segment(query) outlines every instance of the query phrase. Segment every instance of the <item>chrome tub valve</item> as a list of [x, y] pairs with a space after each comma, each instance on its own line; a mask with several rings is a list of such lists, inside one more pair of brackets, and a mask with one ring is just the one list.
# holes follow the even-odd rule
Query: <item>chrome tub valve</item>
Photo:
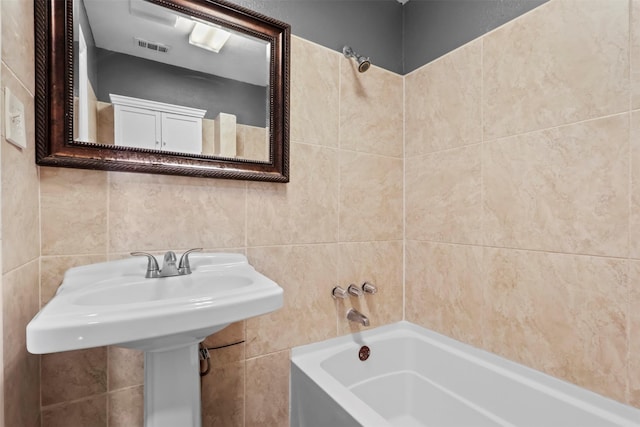
[[362, 290], [359, 288], [354, 284], [350, 284], [347, 290], [349, 294], [353, 296], [358, 297], [362, 296], [363, 294]]
[[334, 299], [344, 299], [348, 296], [347, 291], [342, 288], [339, 286], [335, 286], [332, 290], [331, 294]]
[[378, 291], [377, 290], [376, 286], [375, 286], [369, 282], [364, 282], [362, 285], [362, 291], [366, 293], [373, 294], [374, 294]]

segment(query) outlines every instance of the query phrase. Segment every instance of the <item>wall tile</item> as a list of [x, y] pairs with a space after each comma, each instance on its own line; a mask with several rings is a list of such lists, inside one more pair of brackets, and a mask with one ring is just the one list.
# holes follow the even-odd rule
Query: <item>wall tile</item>
[[640, 408], [640, 358], [637, 356], [640, 355], [640, 316], [638, 313], [638, 307], [640, 307], [640, 261], [634, 260], [629, 260], [629, 267], [628, 281], [629, 287], [629, 363], [628, 386], [629, 392], [628, 403]]
[[[39, 186], [38, 169], [35, 164], [34, 119], [34, 105], [33, 98], [3, 63], [1, 71], [3, 78], [3, 84], [24, 104], [27, 148], [23, 149], [13, 145], [6, 140], [2, 140], [1, 166], [2, 184], [1, 182], [2, 216], [3, 271], [7, 272], [38, 257], [40, 253], [39, 208]], [[6, 2], [13, 4], [15, 0]], [[0, 6], [5, 8], [5, 2]], [[9, 38], [5, 37], [5, 44]]]
[[108, 363], [108, 390], [111, 391], [133, 386], [144, 385], [144, 353], [141, 351], [114, 346], [110, 346], [107, 351]]
[[107, 254], [107, 176], [107, 172], [64, 168], [41, 168], [40, 188], [42, 243], [42, 255]]
[[106, 255], [75, 255], [73, 256], [53, 256], [55, 257], [44, 256], [40, 258], [41, 267], [40, 286], [40, 305], [41, 307], [48, 303], [55, 293], [62, 282], [65, 272], [69, 269], [73, 267], [106, 261]]
[[[42, 415], [42, 427], [107, 427], [107, 400], [106, 395], [92, 397], [88, 399], [51, 407], [43, 408]], [[132, 423], [129, 427], [134, 427]], [[109, 425], [113, 427], [114, 423]]]
[[358, 298], [352, 298], [342, 301], [337, 300], [339, 334], [348, 334], [365, 328], [346, 319], [346, 312], [351, 306], [368, 317], [370, 321], [370, 328], [402, 320], [403, 304], [403, 245], [401, 241], [396, 242], [373, 242], [340, 244], [338, 262], [338, 283], [345, 289], [352, 283], [359, 287], [366, 281], [375, 285], [378, 291], [375, 295], [366, 294]]
[[69, 401], [106, 392], [107, 388], [107, 347], [101, 347], [82, 350], [46, 354], [42, 356], [42, 373], [41, 398], [43, 406]]
[[[246, 321], [242, 321], [233, 323], [224, 329], [207, 337], [202, 343], [209, 348], [219, 347], [236, 343], [246, 340], [246, 336], [245, 332], [246, 326]], [[230, 357], [232, 361], [244, 360], [245, 356], [245, 344], [237, 344], [230, 347], [226, 347], [218, 350], [211, 350], [217, 359], [221, 358], [223, 356]], [[224, 350], [229, 349], [229, 351]]]
[[470, 344], [477, 346], [483, 346], [484, 304], [484, 286], [482, 280], [482, 261], [483, 251], [482, 247], [411, 241], [406, 241], [406, 253], [405, 316], [407, 320]]
[[223, 426], [244, 427], [245, 389], [245, 364], [244, 359], [234, 361], [234, 355], [237, 347], [245, 347], [240, 345], [218, 350], [214, 350], [211, 354], [211, 370], [208, 375], [202, 378], [202, 386], [201, 390], [202, 400], [202, 427], [208, 427]]
[[143, 385], [114, 392], [108, 393], [108, 423], [109, 427], [134, 427], [143, 426], [144, 422], [144, 400]]
[[481, 238], [481, 145], [470, 146], [434, 153], [419, 157], [406, 159], [405, 169], [406, 238], [414, 240], [431, 240], [444, 242], [478, 244]]
[[294, 36], [291, 40], [291, 82], [290, 116], [291, 124], [290, 137], [292, 141], [335, 147], [338, 147], [338, 128], [339, 78], [340, 54], [334, 51]]
[[630, 202], [629, 235], [629, 256], [633, 258], [640, 258], [640, 111], [635, 111], [630, 114], [631, 120], [631, 129], [630, 133], [631, 137], [630, 146], [631, 176], [630, 178], [631, 182], [630, 189], [631, 193]]
[[640, 0], [631, 0], [631, 6], [630, 11], [631, 15], [630, 24], [630, 43], [631, 79], [632, 109], [636, 109], [640, 108]]
[[250, 214], [247, 218], [248, 246], [286, 244], [335, 242], [337, 238], [338, 218], [338, 150], [309, 145], [293, 143], [291, 147], [291, 181], [287, 184], [265, 183], [249, 183], [247, 209]]
[[246, 399], [246, 414], [245, 427], [260, 427], [264, 426], [277, 427], [289, 427], [289, 383], [290, 363], [289, 351], [284, 351], [246, 361], [247, 377], [252, 380], [247, 382]]
[[[3, 0], [0, 4], [2, 8], [1, 19], [2, 42], [1, 56], [2, 60], [15, 74], [22, 82], [31, 94], [35, 93], [34, 41], [34, 6], [33, 2], [21, 0]], [[33, 129], [33, 127], [28, 126], [27, 129]], [[4, 77], [7, 74], [3, 72]]]
[[484, 240], [487, 245], [611, 256], [628, 256], [628, 182], [629, 178], [628, 151], [629, 117], [624, 114], [499, 140], [485, 144], [483, 160], [484, 168]]
[[283, 307], [272, 313], [247, 320], [246, 332], [247, 338], [247, 357], [252, 357], [334, 337], [336, 333], [336, 326], [334, 302], [330, 295], [331, 289], [335, 286], [337, 277], [337, 245], [320, 245], [249, 248], [248, 257], [252, 265], [260, 272], [276, 282], [284, 291], [284, 300]]
[[3, 297], [3, 349], [4, 371], [4, 400], [5, 410], [4, 425], [9, 426], [34, 427], [39, 425], [40, 393], [40, 357], [27, 353], [25, 329], [28, 323], [38, 311], [39, 302], [38, 293], [39, 262], [33, 261], [4, 275], [2, 279]]
[[482, 138], [481, 98], [482, 76], [481, 65], [482, 41], [476, 40], [460, 48], [406, 76], [405, 81], [405, 133], [406, 156], [410, 157], [481, 142]]
[[342, 151], [340, 161], [340, 241], [396, 240], [402, 238], [402, 160], [374, 155]]
[[365, 73], [358, 73], [356, 61], [342, 57], [341, 61], [340, 98], [340, 148], [345, 149], [401, 158], [403, 154], [403, 77], [377, 67], [373, 66]]
[[[640, 316], [634, 314], [630, 317], [630, 321], [629, 364], [629, 395], [628, 404], [632, 405], [636, 407], [640, 407], [640, 362], [637, 356], [640, 352]], [[631, 307], [638, 307], [637, 303], [636, 305]]]
[[627, 0], [565, 0], [549, 2], [484, 37], [483, 65], [484, 69], [483, 85], [484, 131], [485, 140], [536, 130], [626, 111], [629, 105], [629, 4]]
[[128, 252], [136, 250], [146, 250], [185, 249], [197, 247], [239, 247], [244, 245], [245, 239], [245, 193], [246, 183], [227, 180], [123, 173], [110, 173], [109, 227], [109, 251], [114, 252]]
[[619, 400], [625, 400], [627, 369], [627, 309], [628, 287], [626, 282], [628, 267], [626, 260], [547, 253], [485, 248], [486, 300], [488, 309], [485, 330], [487, 334], [486, 340], [489, 350], [526, 365]]

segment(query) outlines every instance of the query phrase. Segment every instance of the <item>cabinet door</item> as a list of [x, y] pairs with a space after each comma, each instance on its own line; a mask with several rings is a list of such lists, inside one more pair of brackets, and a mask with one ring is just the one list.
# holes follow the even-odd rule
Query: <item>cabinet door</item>
[[132, 147], [152, 149], [161, 149], [160, 143], [161, 129], [161, 114], [156, 111], [136, 107], [122, 106], [115, 105], [115, 144]]
[[202, 154], [202, 119], [199, 118], [169, 113], [162, 113], [162, 149], [164, 150], [195, 154]]

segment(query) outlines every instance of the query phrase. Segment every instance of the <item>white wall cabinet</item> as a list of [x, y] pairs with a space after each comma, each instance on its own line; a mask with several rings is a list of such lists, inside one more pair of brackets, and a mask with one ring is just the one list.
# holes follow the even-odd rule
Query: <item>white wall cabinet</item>
[[114, 137], [116, 145], [196, 154], [202, 154], [202, 120], [207, 110], [197, 109], [118, 95], [110, 94], [111, 101], [114, 106]]

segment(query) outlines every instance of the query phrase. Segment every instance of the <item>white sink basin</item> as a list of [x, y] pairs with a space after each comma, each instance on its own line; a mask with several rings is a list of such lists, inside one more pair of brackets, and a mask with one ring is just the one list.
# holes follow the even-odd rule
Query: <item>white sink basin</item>
[[55, 296], [34, 318], [27, 327], [27, 349], [35, 354], [73, 350], [110, 345], [116, 345], [148, 351], [156, 351], [194, 343], [234, 322], [274, 311], [283, 305], [283, 291], [277, 284], [254, 270], [244, 255], [224, 253], [191, 253], [190, 258], [192, 274], [188, 275], [149, 279], [145, 278], [147, 259], [137, 257], [69, 269]]

